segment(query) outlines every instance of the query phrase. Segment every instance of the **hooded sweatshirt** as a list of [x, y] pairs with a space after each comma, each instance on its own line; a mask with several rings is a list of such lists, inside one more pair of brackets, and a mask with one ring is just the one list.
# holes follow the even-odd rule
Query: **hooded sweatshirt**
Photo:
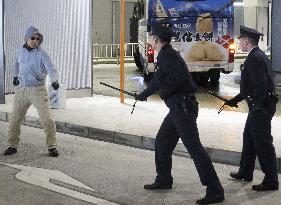
[[41, 41], [40, 39], [39, 45], [41, 44], [43, 40], [43, 36], [39, 31], [38, 29], [32, 26], [30, 26], [26, 31], [25, 35], [24, 36], [24, 41], [27, 42], [27, 40], [35, 34], [39, 34], [41, 37]]
[[46, 77], [48, 74], [51, 82], [59, 81], [58, 80], [59, 77], [57, 69], [54, 66], [50, 58], [45, 51], [40, 48], [40, 46], [43, 40], [43, 36], [37, 28], [30, 26], [26, 31], [24, 38], [26, 44], [27, 40], [35, 34], [41, 35], [41, 40], [38, 47], [30, 51], [24, 47], [17, 49], [16, 52], [13, 69], [13, 73], [14, 77], [19, 77], [20, 85], [27, 86], [36, 86], [45, 85]]

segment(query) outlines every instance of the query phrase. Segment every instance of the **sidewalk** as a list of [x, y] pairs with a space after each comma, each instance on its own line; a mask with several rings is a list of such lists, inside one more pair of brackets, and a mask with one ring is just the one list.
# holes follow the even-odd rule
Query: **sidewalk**
[[[144, 102], [137, 102], [134, 113], [130, 115], [134, 101], [133, 99], [125, 99], [125, 103], [121, 104], [119, 98], [97, 95], [92, 97], [80, 98], [71, 98], [66, 100], [66, 109], [52, 110], [57, 127], [57, 131], [94, 139], [116, 143], [140, 148], [154, 150], [154, 145], [155, 137], [162, 121], [168, 110], [163, 102], [150, 101]], [[226, 164], [238, 165], [239, 163], [242, 146], [242, 134], [247, 114], [243, 113], [224, 111], [218, 115], [217, 110], [204, 108], [199, 110], [198, 124], [201, 141], [213, 161]], [[280, 173], [281, 171], [281, 139], [280, 135], [281, 131], [281, 117], [274, 117], [272, 123], [272, 133], [274, 137], [274, 143], [278, 159], [278, 167]], [[30, 107], [24, 122], [25, 125], [36, 127], [41, 127], [37, 112], [34, 107]], [[12, 103], [0, 105], [0, 120], [4, 121], [8, 121], [12, 108]], [[175, 154], [182, 156], [188, 156], [186, 150], [181, 142], [176, 146]]]

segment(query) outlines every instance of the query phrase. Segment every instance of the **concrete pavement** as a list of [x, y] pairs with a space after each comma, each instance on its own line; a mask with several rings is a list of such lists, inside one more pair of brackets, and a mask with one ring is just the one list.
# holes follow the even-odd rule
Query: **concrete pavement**
[[[66, 109], [52, 110], [57, 127], [57, 131], [93, 139], [131, 146], [145, 149], [154, 150], [154, 145], [155, 137], [162, 121], [168, 111], [163, 102], [157, 102], [148, 100], [147, 102], [137, 102], [134, 113], [130, 115], [134, 101], [133, 99], [125, 99], [125, 103], [121, 104], [119, 98], [97, 95], [92, 97], [78, 98], [71, 98], [66, 100]], [[217, 110], [204, 108], [199, 110], [198, 124], [201, 141], [213, 161], [238, 166], [242, 147], [242, 136], [244, 125], [247, 115], [246, 113], [242, 113], [230, 111], [223, 111], [218, 116]], [[281, 152], [281, 140], [280, 136], [281, 130], [281, 117], [274, 117], [272, 123], [272, 132], [278, 158], [277, 160], [279, 172], [281, 172], [280, 162]], [[36, 127], [41, 127], [37, 112], [34, 107], [30, 107], [24, 122], [25, 125]], [[12, 103], [0, 105], [0, 120], [8, 122], [12, 108]], [[176, 146], [175, 154], [188, 157], [187, 151], [181, 142]]]

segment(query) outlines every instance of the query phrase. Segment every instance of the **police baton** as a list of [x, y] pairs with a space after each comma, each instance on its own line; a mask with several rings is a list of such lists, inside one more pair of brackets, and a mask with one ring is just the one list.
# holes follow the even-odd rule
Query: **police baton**
[[224, 102], [224, 104], [219, 108], [218, 113], [219, 115], [221, 111], [224, 110], [225, 103], [226, 103], [227, 99], [224, 98], [208, 90], [206, 90], [202, 88], [199, 87], [199, 89], [200, 89], [206, 93], [207, 93], [217, 98], [218, 99], [219, 99]]
[[[220, 96], [210, 91], [208, 91], [208, 93], [221, 100], [225, 102], [224, 103], [228, 102], [227, 101], [227, 99], [223, 98]], [[234, 106], [237, 108], [238, 108], [238, 105]], [[227, 105], [228, 104], [226, 104], [226, 105]], [[225, 104], [224, 104], [224, 105], [225, 105]]]
[[211, 95], [225, 102], [228, 100], [210, 91], [205, 91], [207, 92]]
[[218, 113], [219, 115], [221, 111], [224, 110], [224, 107], [227, 100], [216, 94], [210, 91], [208, 91], [209, 94], [225, 102], [224, 103], [220, 108], [219, 107]]
[[132, 93], [118, 88], [102, 82], [100, 82], [100, 84], [111, 88], [115, 90], [117, 90], [124, 93], [125, 94], [129, 95], [130, 96], [134, 97], [138, 94], [134, 93]]
[[[108, 84], [101, 82], [100, 83], [100, 84], [113, 89], [116, 90], [117, 90], [124, 93], [125, 94], [126, 94], [135, 98], [137, 95], [136, 93], [132, 93], [118, 88]], [[135, 108], [136, 102], [138, 101], [135, 101], [134, 105], [133, 103], [133, 107], [131, 113], [132, 114]]]

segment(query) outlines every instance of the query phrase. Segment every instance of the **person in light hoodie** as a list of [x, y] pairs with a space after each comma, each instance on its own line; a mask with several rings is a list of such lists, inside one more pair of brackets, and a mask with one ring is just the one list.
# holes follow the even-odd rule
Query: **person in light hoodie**
[[45, 133], [49, 156], [58, 158], [59, 154], [56, 148], [56, 127], [51, 115], [49, 98], [46, 86], [46, 76], [49, 75], [53, 89], [58, 91], [59, 85], [58, 80], [59, 76], [58, 72], [47, 53], [39, 47], [43, 41], [43, 36], [36, 27], [30, 26], [26, 31], [24, 38], [24, 45], [20, 48], [16, 50], [15, 59], [13, 69], [13, 84], [15, 87], [15, 97], [11, 117], [9, 122], [8, 135], [8, 141], [9, 147], [5, 150], [4, 155], [12, 155], [16, 153], [20, 140], [20, 130], [21, 124], [30, 106], [32, 105], [37, 109], [41, 123]]

